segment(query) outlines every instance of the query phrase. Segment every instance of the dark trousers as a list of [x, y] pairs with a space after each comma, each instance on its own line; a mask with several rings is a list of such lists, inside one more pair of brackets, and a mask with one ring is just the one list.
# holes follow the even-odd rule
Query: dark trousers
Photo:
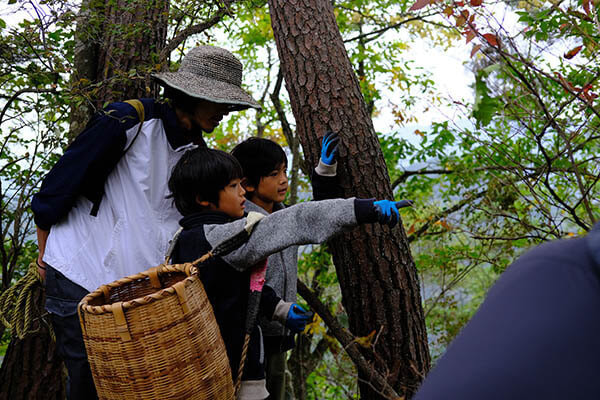
[[98, 399], [86, 353], [76, 306], [84, 296], [88, 294], [87, 290], [71, 281], [49, 265], [46, 271], [46, 310], [50, 313], [51, 321], [56, 337], [58, 353], [63, 359], [68, 371], [67, 390], [67, 399], [72, 400], [89, 400]]
[[286, 360], [287, 356], [286, 352], [281, 352], [279, 353], [268, 354], [265, 359], [266, 363], [266, 383], [269, 394], [269, 400], [285, 400], [285, 382]]

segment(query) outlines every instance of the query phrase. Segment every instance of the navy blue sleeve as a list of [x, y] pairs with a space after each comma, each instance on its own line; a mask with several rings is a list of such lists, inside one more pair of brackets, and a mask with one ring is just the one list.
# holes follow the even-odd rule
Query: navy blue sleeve
[[374, 203], [375, 199], [362, 199], [356, 198], [354, 201], [356, 219], [359, 224], [368, 223], [373, 223], [378, 222], [379, 218], [375, 210]]
[[343, 198], [341, 186], [340, 185], [338, 176], [325, 176], [319, 175], [314, 169], [313, 171], [311, 180], [313, 191], [313, 200], [323, 200], [328, 199]]
[[[103, 189], [104, 182], [109, 172], [107, 168], [113, 169], [122, 154], [126, 140], [126, 131], [139, 122], [135, 109], [127, 103], [115, 103], [110, 105], [102, 112], [97, 114], [88, 124], [85, 129], [69, 146], [63, 155], [49, 172], [43, 181], [39, 192], [33, 196], [31, 207], [34, 213], [35, 224], [42, 229], [46, 230], [66, 216], [73, 206], [78, 196], [84, 194], [86, 185], [94, 185]], [[92, 182], [99, 179], [102, 182]]]
[[259, 309], [260, 314], [264, 316], [269, 320], [271, 320], [274, 312], [277, 305], [281, 299], [277, 295], [275, 291], [268, 285], [264, 285], [262, 291]]
[[527, 253], [510, 266], [491, 289], [481, 307], [451, 344], [425, 380], [416, 396], [415, 400], [450, 399], [474, 400], [487, 399], [596, 399], [600, 393], [600, 381], [597, 376], [598, 364], [600, 357], [600, 319], [597, 314], [600, 307], [600, 268], [592, 259], [584, 239], [571, 239], [544, 244]]

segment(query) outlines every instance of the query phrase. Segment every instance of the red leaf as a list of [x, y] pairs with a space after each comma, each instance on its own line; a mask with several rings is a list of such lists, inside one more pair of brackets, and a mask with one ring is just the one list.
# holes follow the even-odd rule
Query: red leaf
[[478, 44], [474, 46], [471, 52], [471, 58], [480, 50], [482, 46], [479, 44]]
[[490, 45], [493, 46], [497, 47], [498, 45], [498, 41], [497, 37], [493, 34], [489, 33], [485, 34], [483, 36]]
[[415, 11], [423, 8], [431, 3], [431, 0], [418, 0], [410, 7], [409, 11]]
[[483, 2], [483, 0], [470, 0], [470, 2], [471, 6], [475, 7], [477, 6], [481, 6]]
[[561, 31], [565, 29], [568, 25], [567, 23], [564, 23], [560, 25], [559, 28]]
[[559, 73], [555, 73], [555, 74], [559, 79], [559, 80], [565, 89], [566, 92], [573, 91], [575, 90], [575, 87], [568, 81]]
[[456, 20], [455, 23], [457, 27], [460, 27], [466, 24], [466, 19], [463, 13], [459, 14], [461, 15], [456, 16]]
[[462, 1], [458, 1], [454, 4], [459, 7], [462, 7], [466, 4]]
[[582, 4], [585, 11], [588, 16], [590, 16], [591, 12], [590, 6], [591, 0], [582, 0]]
[[474, 31], [470, 29], [466, 31], [466, 43], [469, 43], [476, 35]]
[[574, 57], [581, 51], [582, 47], [582, 45], [581, 45], [572, 49], [564, 54], [564, 58], [568, 59], [572, 59]]

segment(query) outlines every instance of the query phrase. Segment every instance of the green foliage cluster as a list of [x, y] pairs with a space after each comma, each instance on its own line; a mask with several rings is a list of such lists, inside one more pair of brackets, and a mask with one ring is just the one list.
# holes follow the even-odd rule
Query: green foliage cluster
[[1, 278], [0, 292], [7, 288], [22, 275], [29, 264], [38, 255], [34, 236], [35, 228], [29, 208], [31, 197], [44, 174], [56, 160], [58, 151], [65, 143], [65, 135], [70, 107], [67, 93], [69, 76], [71, 71], [74, 43], [71, 26], [74, 15], [63, 8], [63, 4], [50, 2], [47, 10], [36, 19], [25, 19], [16, 24], [8, 25], [4, 19], [0, 21], [0, 151], [0, 201], [1, 209], [0, 236], [3, 246], [0, 252]]

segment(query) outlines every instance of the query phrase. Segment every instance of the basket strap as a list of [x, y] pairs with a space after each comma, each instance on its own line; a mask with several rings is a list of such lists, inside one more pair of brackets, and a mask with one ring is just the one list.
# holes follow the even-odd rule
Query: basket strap
[[122, 305], [122, 302], [117, 302], [112, 304], [111, 308], [115, 321], [116, 326], [116, 330], [119, 335], [123, 341], [130, 341], [132, 340], [127, 324]]
[[247, 353], [249, 345], [250, 338], [250, 334], [246, 333], [245, 335], [239, 367], [237, 377], [234, 388], [234, 399], [238, 400], [239, 393], [241, 386], [241, 380], [247, 356]]
[[179, 234], [183, 231], [183, 227], [180, 227], [175, 233], [173, 237], [169, 241], [169, 246], [165, 255], [165, 263], [168, 264], [170, 263], [170, 259], [173, 251], [178, 240]]
[[99, 287], [102, 292], [106, 303], [110, 303], [110, 291], [108, 286], [107, 285], [103, 285]]
[[181, 281], [172, 286], [176, 292], [183, 311], [184, 316], [185, 315], [189, 313], [189, 307], [187, 303], [187, 299], [185, 291], [185, 281]]
[[148, 276], [151, 284], [153, 288], [158, 289], [162, 288], [162, 285], [159, 278], [159, 267], [153, 267], [148, 270]]

